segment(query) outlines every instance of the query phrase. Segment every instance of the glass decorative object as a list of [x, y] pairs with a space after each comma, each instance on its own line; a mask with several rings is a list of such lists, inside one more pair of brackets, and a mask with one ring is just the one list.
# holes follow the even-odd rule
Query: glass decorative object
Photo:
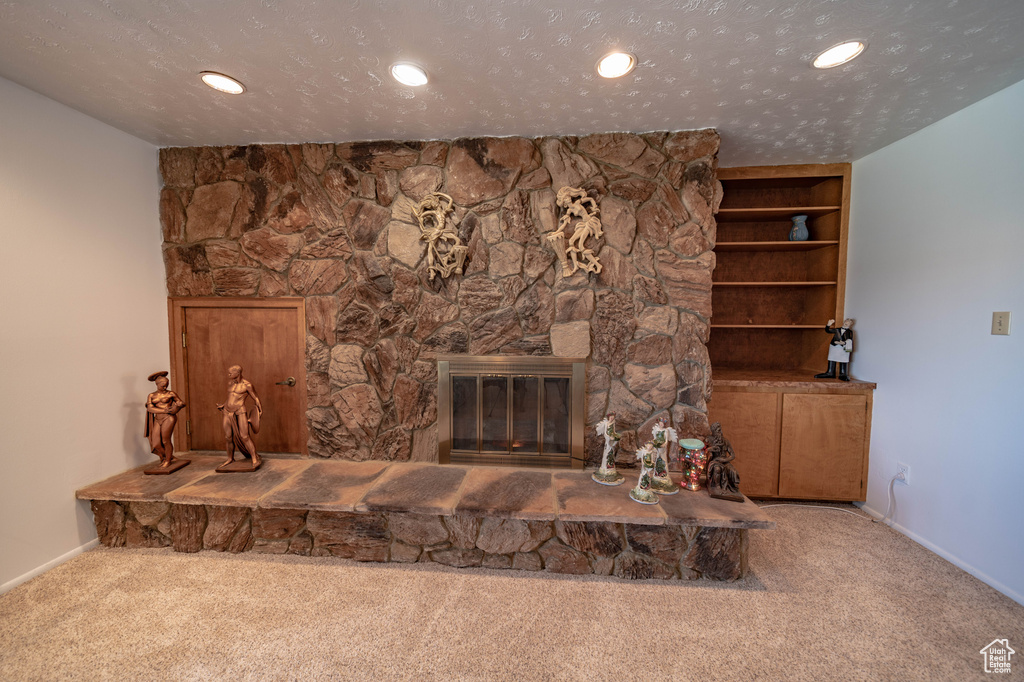
[[701, 479], [704, 474], [707, 461], [705, 445], [700, 439], [683, 439], [678, 442], [682, 452], [683, 476], [680, 486], [688, 490], [694, 491], [702, 489]]

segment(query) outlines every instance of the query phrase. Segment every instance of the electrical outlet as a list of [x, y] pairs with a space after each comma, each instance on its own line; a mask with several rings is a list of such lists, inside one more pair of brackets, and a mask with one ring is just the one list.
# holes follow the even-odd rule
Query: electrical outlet
[[1010, 311], [1003, 311], [1001, 312], [993, 312], [991, 335], [1010, 335]]
[[902, 479], [898, 478], [896, 480], [897, 483], [901, 483], [909, 486], [910, 469], [909, 465], [901, 462], [897, 462], [897, 475], [902, 474]]

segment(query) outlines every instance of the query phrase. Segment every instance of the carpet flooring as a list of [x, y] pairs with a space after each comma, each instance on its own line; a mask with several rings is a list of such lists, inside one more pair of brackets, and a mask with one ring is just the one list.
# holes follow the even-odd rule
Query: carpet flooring
[[[0, 597], [0, 680], [832, 680], [986, 680], [980, 650], [996, 638], [1006, 638], [1024, 659], [1024, 607], [887, 527], [847, 513], [803, 507], [773, 507], [768, 510], [779, 526], [774, 530], [751, 531], [750, 574], [737, 583], [636, 581], [482, 569], [453, 569], [433, 564], [365, 564], [339, 559], [99, 548], [81, 555]], [[1024, 662], [1015, 658], [1009, 679], [1024, 678]]]

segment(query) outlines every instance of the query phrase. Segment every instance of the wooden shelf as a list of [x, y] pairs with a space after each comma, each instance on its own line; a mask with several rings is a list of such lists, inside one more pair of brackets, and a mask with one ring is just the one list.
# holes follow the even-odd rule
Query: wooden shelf
[[772, 252], [809, 251], [836, 246], [839, 244], [838, 240], [817, 240], [815, 241], [751, 241], [717, 242], [714, 248], [716, 253], [729, 252], [753, 252], [768, 251]]
[[712, 375], [716, 386], [745, 387], [753, 385], [770, 385], [799, 386], [831, 391], [872, 389], [876, 388], [876, 383], [853, 379], [849, 382], [842, 382], [837, 379], [815, 379], [813, 375], [822, 371], [823, 367], [799, 369], [775, 370], [768, 369], [726, 366], [714, 366]]
[[810, 218], [817, 218], [843, 209], [838, 205], [828, 205], [826, 206], [782, 207], [724, 208], [720, 208], [717, 218], [718, 222], [748, 222], [771, 221], [789, 221], [793, 215], [805, 214]]
[[[796, 369], [819, 365], [827, 355], [828, 336], [822, 327], [829, 318], [842, 319], [843, 309], [850, 166], [846, 164], [718, 169], [724, 192], [718, 219], [717, 263], [712, 282], [713, 333], [708, 346], [712, 362], [745, 367], [770, 367], [777, 370]], [[807, 226], [811, 237], [805, 241], [788, 241], [792, 215], [808, 214]]]
[[714, 324], [709, 325], [713, 329], [806, 329], [822, 330], [824, 325], [816, 324], [811, 325], [805, 324]]
[[749, 287], [788, 287], [811, 286], [832, 286], [836, 285], [837, 281], [790, 281], [780, 282], [770, 281], [748, 282], [722, 281], [714, 281], [712, 286]]
[[[811, 325], [821, 328], [824, 337], [823, 325], [830, 318], [835, 318], [835, 303], [838, 286], [801, 283], [793, 285], [769, 283], [756, 283], [745, 285], [741, 282], [739, 286], [719, 285], [712, 286], [713, 314], [711, 325], [762, 325], [788, 327], [795, 325]], [[759, 355], [769, 353], [771, 349], [754, 347], [754, 351]], [[749, 358], [755, 362], [757, 358]]]

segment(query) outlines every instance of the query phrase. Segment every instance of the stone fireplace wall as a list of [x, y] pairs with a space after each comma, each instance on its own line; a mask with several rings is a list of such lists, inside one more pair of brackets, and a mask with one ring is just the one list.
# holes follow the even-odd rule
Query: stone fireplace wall
[[[237, 146], [161, 149], [160, 168], [164, 182], [160, 205], [169, 296], [303, 297], [308, 328], [306, 354], [310, 456], [352, 459], [437, 460], [436, 356], [443, 353], [587, 356], [587, 457], [593, 463], [601, 452], [593, 427], [609, 410], [617, 413], [624, 465], [657, 417], [667, 417], [683, 437], [707, 434], [706, 402], [710, 394], [708, 340], [717, 207], [722, 189], [715, 177], [719, 136], [714, 130], [646, 134], [599, 134], [577, 137], [459, 139], [452, 141]], [[554, 193], [563, 186], [583, 186], [599, 203], [605, 236], [594, 247], [604, 268], [598, 276], [579, 272], [566, 279], [542, 236], [555, 228], [559, 215]], [[460, 236], [469, 249], [464, 274], [429, 282], [423, 262], [425, 246], [411, 208], [435, 189], [453, 196]]]

